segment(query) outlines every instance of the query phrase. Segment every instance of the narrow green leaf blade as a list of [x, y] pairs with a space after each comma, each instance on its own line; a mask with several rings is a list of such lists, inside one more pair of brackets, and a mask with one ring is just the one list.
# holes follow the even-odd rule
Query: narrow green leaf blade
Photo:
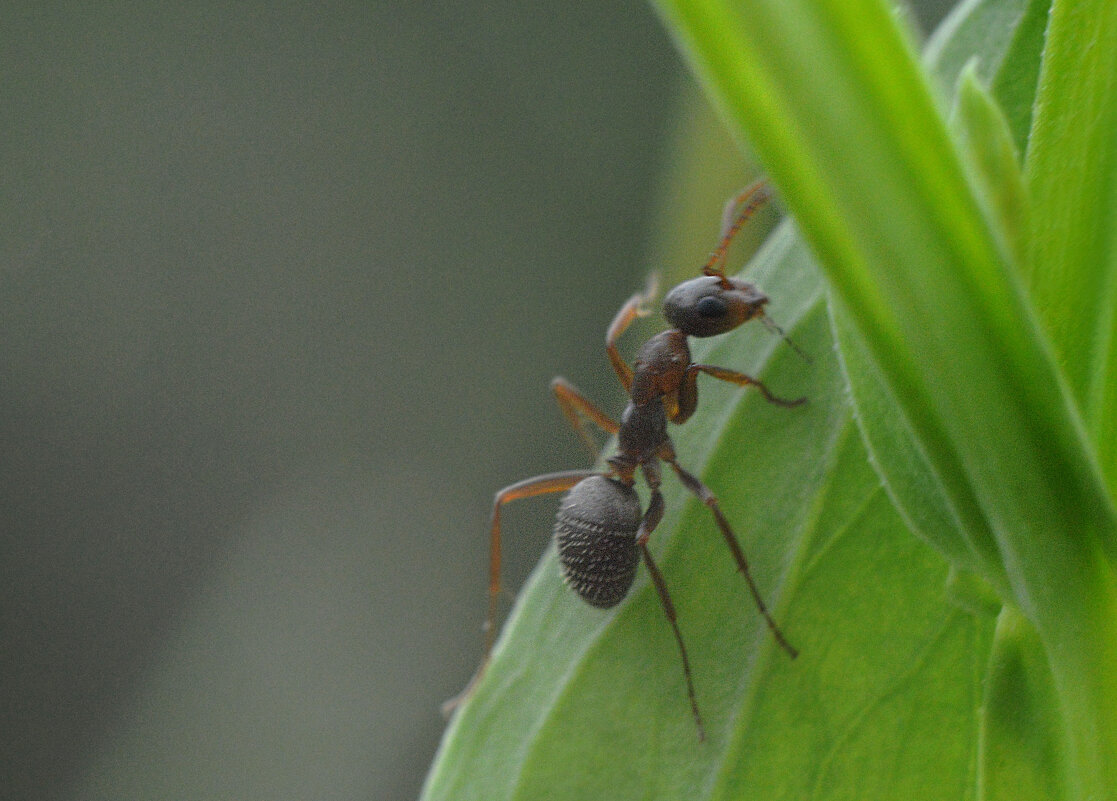
[[1043, 202], [1037, 215], [1028, 271], [1031, 293], [1092, 435], [1102, 451], [1102, 463], [1112, 492], [1117, 486], [1117, 448], [1114, 441], [1117, 394], [1113, 390], [1117, 357], [1114, 352], [1115, 307], [1117, 297], [1117, 5], [1110, 0], [1076, 0], [1053, 4], [1026, 168], [1032, 195]]
[[954, 9], [927, 43], [924, 61], [940, 83], [940, 89], [950, 96], [965, 65], [977, 55], [976, 76], [991, 87], [1008, 120], [1017, 152], [1026, 152], [1051, 0], [965, 0]]
[[985, 0], [964, 0], [955, 7], [930, 37], [924, 50], [924, 59], [947, 90], [954, 86], [963, 70], [977, 54], [981, 54], [978, 64], [979, 75], [986, 81], [991, 80], [1009, 54], [1012, 42], [1031, 2], [1027, 0], [1002, 0], [996, 3]]
[[[960, 569], [981, 574], [997, 586], [1003, 598], [1010, 595], [997, 563], [997, 549], [976, 499], [960, 471], [944, 471], [933, 465], [849, 316], [836, 297], [831, 297], [832, 322], [858, 413], [857, 420], [869, 452], [893, 500], [916, 535], [928, 541]], [[1036, 12], [1037, 0], [979, 0], [960, 5], [930, 40], [926, 57], [945, 89], [952, 93], [966, 65], [977, 68], [972, 71], [1002, 85], [1027, 85], [1030, 70], [1033, 90], [1043, 41], [1023, 32]], [[1023, 188], [1018, 166], [1004, 162], [1006, 146], [1002, 130], [994, 132], [987, 144], [997, 157], [986, 160], [986, 168], [974, 179], [992, 199], [1000, 198], [1008, 228], [1016, 227], [1017, 248], [1023, 227]], [[972, 112], [967, 117], [971, 128], [981, 128]], [[1003, 174], [1007, 173], [1008, 188], [999, 189]], [[1024, 72], [1021, 79], [1004, 77]], [[965, 537], [956, 536], [960, 530], [968, 531]]]
[[1018, 265], [1025, 260], [1029, 239], [1029, 205], [1018, 154], [1013, 143], [1008, 121], [995, 99], [981, 83], [971, 62], [960, 77], [952, 122], [961, 148], [966, 155], [972, 183], [983, 205], [986, 217], [994, 221], [993, 227], [1002, 250]]

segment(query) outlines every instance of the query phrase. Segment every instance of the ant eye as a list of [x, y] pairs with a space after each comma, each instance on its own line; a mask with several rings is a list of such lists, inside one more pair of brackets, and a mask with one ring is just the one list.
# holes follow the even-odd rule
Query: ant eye
[[727, 305], [722, 299], [711, 295], [701, 298], [696, 304], [695, 309], [700, 316], [707, 318], [719, 318], [724, 316], [727, 311]]

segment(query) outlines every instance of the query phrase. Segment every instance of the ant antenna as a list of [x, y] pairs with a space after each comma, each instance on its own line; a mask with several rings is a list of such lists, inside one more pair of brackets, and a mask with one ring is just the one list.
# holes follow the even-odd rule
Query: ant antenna
[[766, 314], [761, 314], [760, 319], [768, 330], [778, 335], [800, 356], [809, 363], [813, 363], [813, 359], [805, 352], [785, 333], [783, 329], [779, 326]]
[[718, 246], [711, 254], [703, 268], [703, 275], [724, 277], [723, 267], [716, 267], [720, 263], [724, 266], [725, 257], [731, 242], [744, 225], [771, 197], [771, 191], [766, 181], [762, 179], [755, 182], [727, 202], [723, 215], [722, 237]]

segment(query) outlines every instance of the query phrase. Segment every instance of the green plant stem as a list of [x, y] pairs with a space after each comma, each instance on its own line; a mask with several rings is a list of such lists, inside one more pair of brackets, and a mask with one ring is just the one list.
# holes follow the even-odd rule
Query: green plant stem
[[1014, 606], [1004, 605], [999, 612], [984, 687], [985, 694], [981, 712], [977, 798], [981, 801], [1017, 801], [1028, 798], [1041, 798], [1052, 801], [1069, 798], [1069, 789], [1063, 781], [1066, 771], [1062, 721], [1045, 650], [1033, 626]]
[[1070, 584], [1056, 605], [1058, 612], [1051, 614], [1048, 610], [1036, 623], [1047, 654], [1063, 718], [1071, 797], [1083, 799], [1117, 799], [1117, 636], [1113, 627], [1117, 616], [1117, 583], [1107, 562], [1099, 554], [1078, 571], [1079, 580]]

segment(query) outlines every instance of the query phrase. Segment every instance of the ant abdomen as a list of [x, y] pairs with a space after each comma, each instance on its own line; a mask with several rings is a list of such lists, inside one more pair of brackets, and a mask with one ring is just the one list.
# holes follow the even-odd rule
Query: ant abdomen
[[565, 494], [558, 511], [554, 530], [564, 580], [587, 603], [600, 608], [611, 608], [625, 597], [633, 582], [639, 558], [636, 537], [642, 517], [641, 506], [636, 491], [630, 486], [606, 476], [591, 476], [578, 483]]

